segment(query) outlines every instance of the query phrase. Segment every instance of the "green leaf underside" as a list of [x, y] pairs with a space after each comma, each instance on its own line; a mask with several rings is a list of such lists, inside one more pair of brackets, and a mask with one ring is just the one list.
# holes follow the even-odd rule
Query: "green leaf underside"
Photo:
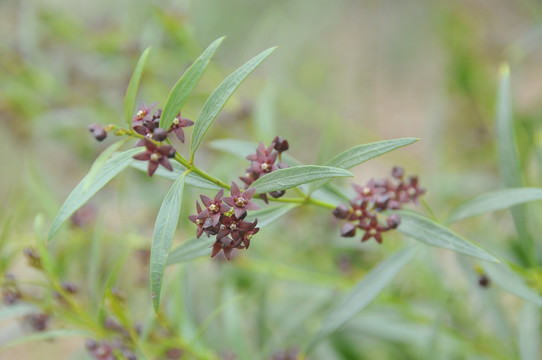
[[204, 136], [227, 101], [235, 91], [254, 69], [270, 55], [276, 48], [269, 48], [248, 61], [225, 79], [209, 97], [203, 107], [194, 126], [191, 140], [190, 153], [190, 159], [192, 159]]
[[361, 279], [348, 295], [327, 315], [319, 329], [309, 344], [308, 349], [312, 349], [315, 345], [340, 328], [345, 324], [370, 303], [393, 279], [416, 254], [418, 247], [408, 247], [394, 254], [381, 262]]
[[333, 167], [310, 165], [302, 165], [276, 170], [256, 180], [250, 187], [252, 188], [256, 188], [258, 193], [267, 193], [273, 191], [277, 191], [289, 189], [300, 185], [323, 179], [328, 179], [340, 177], [353, 177], [353, 174], [347, 170]]
[[[203, 256], [210, 256], [211, 252], [210, 246], [214, 243], [215, 239], [203, 237], [199, 239], [192, 239], [180, 245], [171, 251], [168, 258], [167, 265], [190, 261]], [[279, 218], [298, 206], [298, 204], [289, 204], [285, 205], [267, 207], [261, 210], [251, 211], [247, 217], [246, 221], [254, 221], [255, 218], [258, 218], [258, 227], [263, 228], [271, 224]], [[256, 235], [253, 241], [257, 241], [258, 237]]]
[[61, 338], [71, 337], [92, 338], [93, 334], [88, 331], [77, 329], [64, 329], [60, 330], [55, 330], [45, 331], [27, 335], [13, 340], [0, 346], [0, 350], [3, 351], [9, 348], [16, 346], [34, 342], [54, 339]]
[[[110, 181], [134, 161], [133, 156], [144, 149], [136, 148], [115, 154], [109, 158], [94, 177], [90, 185], [85, 186], [86, 178], [83, 178], [70, 194], [63, 204], [53, 222], [48, 235], [49, 240], [53, 237], [63, 223], [77, 210]], [[86, 187], [86, 190], [82, 190]]]
[[504, 290], [508, 292], [542, 307], [542, 297], [534, 290], [529, 287], [520, 276], [515, 273], [506, 265], [502, 263], [498, 264], [490, 263], [483, 263], [482, 265], [490, 280], [496, 284]]
[[114, 153], [125, 143], [127, 139], [114, 143], [101, 152], [92, 165], [89, 171], [85, 177], [85, 183], [82, 191], [86, 191], [92, 182], [97, 173], [99, 172], [106, 162], [111, 156]]
[[486, 193], [476, 197], [458, 206], [452, 213], [449, 218], [448, 223], [452, 223], [469, 217], [507, 208], [516, 205], [533, 201], [542, 200], [542, 188], [508, 188]]
[[413, 143], [419, 140], [418, 138], [403, 138], [397, 139], [387, 140], [365, 144], [359, 145], [345, 151], [339, 154], [324, 164], [326, 165], [346, 169], [348, 169], [374, 158], [399, 148]]
[[133, 113], [137, 96], [140, 81], [145, 65], [148, 56], [150, 51], [150, 46], [142, 53], [138, 61], [131, 78], [125, 95], [124, 104], [124, 113], [127, 124], [131, 127]]
[[476, 245], [463, 238], [449, 229], [439, 224], [428, 218], [406, 211], [399, 211], [401, 218], [401, 223], [397, 230], [417, 240], [427, 244], [451, 250], [463, 254], [478, 258], [486, 261], [499, 262], [499, 260]]
[[[171, 161], [173, 171], [170, 171], [160, 166], [152, 176], [159, 176], [174, 181], [186, 171], [185, 167], [179, 163], [175, 161]], [[186, 177], [185, 184], [199, 188], [216, 190], [217, 189], [221, 189], [221, 187], [205, 179], [199, 175], [195, 173], [191, 172]], [[145, 173], [147, 172], [148, 163], [143, 161], [136, 161], [130, 164], [130, 166], [135, 169], [139, 170]]]
[[181, 209], [181, 203], [185, 180], [185, 175], [182, 175], [175, 181], [165, 197], [160, 208], [155, 224], [150, 259], [150, 275], [153, 306], [156, 313], [158, 312], [160, 303], [160, 294], [164, 272], [172, 242], [179, 218]]
[[184, 73], [174, 86], [171, 91], [165, 104], [160, 120], [160, 127], [164, 129], [169, 129], [173, 121], [177, 115], [202, 76], [215, 52], [224, 39], [224, 37], [221, 37], [210, 44], [194, 62]]

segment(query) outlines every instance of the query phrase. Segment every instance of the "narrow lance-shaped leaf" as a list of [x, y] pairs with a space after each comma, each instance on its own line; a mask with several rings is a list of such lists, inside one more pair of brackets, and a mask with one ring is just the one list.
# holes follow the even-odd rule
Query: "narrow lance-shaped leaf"
[[484, 260], [495, 262], [499, 262], [499, 260], [484, 250], [455, 233], [449, 229], [437, 223], [430, 219], [417, 214], [405, 211], [398, 211], [401, 217], [401, 223], [397, 230], [417, 240], [430, 245], [447, 249]]
[[164, 271], [178, 221], [180, 215], [182, 194], [186, 175], [182, 174], [174, 183], [166, 195], [164, 200], [160, 208], [155, 224], [150, 259], [150, 275], [153, 304], [155, 312], [158, 312], [160, 303], [160, 295]]
[[370, 303], [393, 279], [414, 256], [418, 248], [416, 247], [408, 247], [396, 253], [380, 263], [366, 275], [354, 288], [325, 318], [320, 328], [311, 340], [307, 349], [312, 349], [315, 345], [340, 328]]
[[48, 235], [49, 240], [53, 237], [63, 223], [77, 210], [83, 205], [95, 194], [117, 175], [134, 161], [133, 155], [143, 150], [140, 148], [134, 148], [114, 155], [108, 159], [100, 170], [94, 177], [90, 185], [86, 186], [86, 178], [82, 179], [65, 201], [54, 220]]
[[86, 191], [91, 184], [93, 180], [96, 175], [102, 168], [110, 157], [114, 153], [129, 139], [127, 139], [114, 143], [101, 152], [92, 165], [90, 169], [85, 178], [85, 183], [83, 191]]
[[169, 129], [172, 123], [200, 79], [217, 49], [224, 39], [224, 37], [221, 37], [209, 45], [204, 51], [184, 73], [172, 89], [165, 104], [160, 120], [160, 127], [164, 129]]
[[530, 288], [520, 276], [515, 273], [506, 265], [502, 263], [499, 264], [487, 263], [482, 264], [482, 265], [490, 280], [506, 291], [519, 297], [529, 301], [541, 307], [542, 307], [542, 297], [534, 290]]
[[273, 52], [276, 48], [269, 48], [248, 61], [233, 73], [227, 77], [209, 97], [203, 107], [195, 124], [191, 140], [190, 153], [190, 160], [192, 161], [195, 153], [201, 142], [204, 136], [227, 101], [235, 91], [251, 72]]
[[328, 179], [340, 177], [353, 177], [353, 175], [350, 171], [334, 167], [310, 165], [304, 165], [302, 166], [297, 166], [276, 170], [256, 180], [250, 187], [257, 189], [258, 193], [264, 193], [289, 189], [300, 185], [305, 184], [322, 179]]
[[131, 78], [125, 95], [124, 104], [124, 111], [125, 119], [129, 127], [131, 127], [132, 118], [136, 100], [138, 90], [140, 81], [150, 49], [150, 47], [143, 52], [138, 61]]
[[538, 200], [542, 200], [542, 188], [511, 188], [507, 189], [503, 189], [492, 192], [485, 193], [470, 200], [460, 205], [453, 211], [448, 220], [448, 223], [452, 223], [469, 217], [507, 208], [519, 204]]
[[[327, 162], [325, 165], [339, 168], [348, 169], [363, 163], [369, 160], [399, 148], [413, 143], [419, 140], [418, 138], [403, 138], [388, 140], [359, 145], [349, 149], [339, 154]], [[321, 181], [311, 185], [310, 192], [312, 192], [325, 184], [327, 181]]]

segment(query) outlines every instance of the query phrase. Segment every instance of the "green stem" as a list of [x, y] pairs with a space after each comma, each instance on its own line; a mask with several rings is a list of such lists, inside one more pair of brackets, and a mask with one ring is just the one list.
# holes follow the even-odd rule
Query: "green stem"
[[[231, 186], [200, 169], [190, 161], [189, 161], [177, 152], [176, 151], [174, 159], [186, 168], [188, 172], [193, 172], [205, 179], [225, 189], [230, 190]], [[294, 189], [302, 196], [297, 198], [269, 198], [270, 201], [287, 203], [310, 204], [322, 207], [328, 209], [335, 209], [336, 205], [312, 198], [308, 195], [304, 193], [297, 187]], [[120, 129], [113, 125], [109, 125], [110, 129], [119, 131], [122, 135], [126, 135], [143, 139], [146, 138], [152, 141], [159, 146], [160, 143], [146, 137], [131, 130]]]

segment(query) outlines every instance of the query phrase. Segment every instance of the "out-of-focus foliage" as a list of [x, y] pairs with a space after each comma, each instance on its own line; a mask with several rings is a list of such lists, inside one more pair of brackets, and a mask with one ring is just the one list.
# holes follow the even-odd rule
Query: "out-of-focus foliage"
[[[198, 0], [167, 3], [142, 1], [20, 1], [0, 1], [0, 150], [3, 155], [0, 176], [0, 266], [4, 285], [9, 282], [8, 272], [21, 282], [21, 291], [46, 297], [42, 304], [0, 308], [0, 345], [30, 333], [14, 319], [41, 320], [23, 316], [41, 309], [62, 309], [49, 320], [57, 340], [1, 350], [6, 358], [85, 358], [84, 334], [69, 331], [83, 321], [93, 323], [105, 338], [116, 334], [101, 327], [111, 316], [125, 329], [139, 329], [142, 347], [184, 348], [189, 357], [216, 358], [237, 354], [240, 359], [269, 358], [289, 348], [302, 348], [317, 331], [325, 317], [364, 275], [406, 241], [400, 235], [388, 236], [382, 246], [338, 237], [336, 222], [323, 209], [295, 209], [260, 232], [248, 251], [229, 263], [204, 258], [166, 268], [161, 314], [154, 317], [149, 293], [148, 254], [156, 214], [171, 182], [154, 176], [151, 182], [138, 170], [127, 171], [95, 197], [73, 225], [60, 231], [58, 240], [46, 250], [40, 246], [58, 208], [108, 143], [98, 145], [86, 129], [90, 122], [123, 124], [123, 96], [139, 54], [150, 45], [153, 49], [142, 77], [137, 103], [163, 100], [180, 75], [211, 41], [225, 34], [226, 39], [183, 109], [183, 116], [195, 120], [207, 97], [239, 63], [272, 46], [280, 46], [273, 55], [229, 101], [206, 136], [206, 140], [230, 138], [269, 142], [276, 133], [293, 140], [289, 152], [304, 163], [324, 163], [337, 153], [356, 145], [390, 138], [417, 137], [422, 141], [352, 169], [361, 181], [384, 174], [395, 163], [422, 177], [435, 218], [443, 221], [456, 205], [474, 196], [503, 187], [498, 168], [495, 115], [499, 63], [510, 62], [513, 121], [524, 185], [538, 187], [542, 182], [542, 77], [542, 7], [536, 0], [508, 1], [324, 1]], [[510, 269], [481, 269], [477, 261], [440, 250], [425, 250], [374, 301], [310, 354], [310, 359], [482, 358], [486, 359], [535, 358], [539, 313], [518, 297], [503, 292], [492, 279], [488, 288], [478, 286], [481, 272], [515, 271], [538, 296], [542, 290], [542, 275], [537, 266], [526, 267], [510, 213], [502, 211], [457, 223], [452, 228], [510, 262]], [[61, 283], [49, 283], [42, 273], [28, 266], [22, 251], [29, 246], [38, 250], [49, 272], [57, 279], [78, 284], [73, 305], [87, 316], [71, 318], [51, 292], [61, 290]], [[246, 162], [202, 144], [198, 156], [202, 164], [228, 181], [242, 175]], [[525, 224], [535, 244], [540, 244], [540, 202], [526, 205]], [[181, 217], [173, 246], [183, 244], [195, 234], [191, 222]], [[196, 193], [183, 199], [183, 209], [192, 208]]]

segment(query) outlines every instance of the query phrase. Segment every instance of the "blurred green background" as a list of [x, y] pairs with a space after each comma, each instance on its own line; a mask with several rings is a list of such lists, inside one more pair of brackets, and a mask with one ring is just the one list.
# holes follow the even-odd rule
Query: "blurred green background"
[[[0, 172], [0, 224], [4, 224], [3, 268], [22, 276], [28, 273], [19, 255], [22, 248], [34, 242], [33, 221], [40, 212], [49, 223], [70, 191], [85, 174], [93, 161], [112, 139], [98, 145], [86, 129], [90, 122], [123, 124], [123, 95], [137, 58], [148, 45], [153, 47], [141, 84], [138, 102], [163, 102], [181, 73], [214, 38], [227, 37], [182, 114], [194, 121], [205, 99], [224, 77], [249, 58], [272, 45], [279, 49], [238, 89], [205, 139], [231, 138], [269, 142], [276, 133], [290, 140], [290, 154], [306, 163], [321, 163], [351, 146], [379, 140], [412, 136], [421, 141], [353, 169], [358, 182], [387, 175], [393, 165], [404, 165], [408, 174], [418, 174], [428, 191], [425, 199], [439, 219], [464, 199], [502, 186], [498, 175], [494, 128], [497, 69], [501, 62], [510, 62], [518, 139], [529, 184], [540, 184], [540, 152], [542, 104], [542, 4], [536, 0], [368, 1], [275, 0], [121, 1], [0, 1], [0, 146], [2, 165]], [[261, 306], [269, 306], [267, 327], [251, 343], [271, 349], [300, 345], [338, 290], [348, 289], [370, 267], [400, 245], [401, 236], [386, 236], [384, 246], [338, 238], [338, 226], [324, 210], [302, 210], [261, 232], [236, 266], [201, 260], [192, 265], [169, 269], [165, 277], [174, 284], [186, 280], [167, 305], [184, 322], [198, 325], [221, 300], [226, 275], [234, 280], [232, 286], [246, 297], [239, 306], [256, 315]], [[484, 295], [473, 299], [472, 286], [460, 269], [476, 266], [445, 251], [427, 250], [425, 261], [412, 266], [364, 317], [354, 320], [348, 333], [325, 344], [313, 356], [317, 359], [349, 359], [424, 358], [423, 338], [437, 315], [444, 316], [448, 336], [463, 345], [457, 349], [484, 358], [513, 358], [515, 350], [499, 355], [499, 348], [515, 342], [504, 330], [495, 329], [490, 316], [483, 322], [469, 316], [483, 309]], [[170, 183], [129, 169], [90, 202], [96, 210], [104, 248], [99, 275], [104, 278], [123, 254], [149, 247], [156, 213]], [[499, 248], [514, 233], [510, 216], [498, 213], [453, 228], [477, 242]], [[84, 281], [86, 266], [70, 263], [84, 257], [94, 230], [67, 230], [55, 249], [69, 277]], [[246, 162], [208, 148], [204, 143], [196, 159], [202, 168], [228, 182], [243, 174]], [[81, 341], [67, 340], [12, 349], [0, 358], [36, 358], [45, 348], [52, 358], [80, 358]], [[145, 317], [150, 309], [146, 283], [138, 288], [127, 280], [134, 317]], [[191, 238], [194, 230], [185, 219], [199, 190], [195, 189], [185, 208], [175, 243]], [[198, 305], [188, 321], [177, 314], [175, 304], [184, 292]], [[230, 351], [226, 338], [214, 344], [218, 353]], [[124, 267], [127, 279], [135, 275], [128, 269], [139, 266], [132, 257]], [[514, 307], [515, 298], [504, 296], [494, 300]], [[213, 322], [206, 331], [207, 338], [220, 335]], [[396, 324], [394, 334], [382, 327], [382, 323]], [[248, 334], [256, 321], [244, 319]], [[504, 316], [513, 327], [517, 313]], [[341, 271], [340, 260], [349, 265]], [[488, 345], [473, 346], [472, 340]]]

